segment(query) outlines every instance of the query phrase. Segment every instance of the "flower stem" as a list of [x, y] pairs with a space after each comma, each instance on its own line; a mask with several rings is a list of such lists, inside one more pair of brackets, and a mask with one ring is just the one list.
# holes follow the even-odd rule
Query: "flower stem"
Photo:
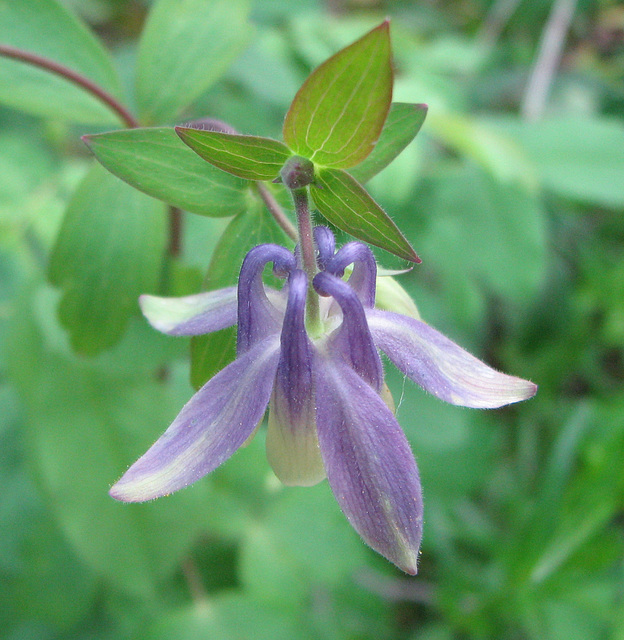
[[21, 61], [31, 65], [39, 67], [60, 76], [82, 88], [93, 95], [115, 112], [124, 123], [130, 128], [134, 128], [140, 126], [138, 122], [128, 110], [115, 98], [101, 87], [84, 76], [65, 66], [54, 61], [36, 54], [7, 45], [0, 45], [0, 55], [6, 57]]
[[[85, 90], [110, 108], [128, 128], [136, 128], [141, 125], [136, 118], [113, 96], [97, 84], [84, 76], [69, 68], [48, 58], [8, 45], [0, 44], [0, 56], [14, 59], [40, 68], [60, 76]], [[182, 212], [171, 205], [168, 210], [169, 224], [169, 245], [168, 252], [171, 257], [177, 257], [181, 252], [181, 242]]]
[[312, 334], [320, 332], [320, 317], [318, 296], [312, 286], [312, 280], [318, 270], [316, 260], [311, 217], [308, 198], [307, 188], [303, 187], [291, 190], [298, 222], [299, 244], [302, 266], [308, 276], [308, 292], [306, 308], [306, 323]]
[[271, 214], [279, 226], [286, 234], [289, 237], [296, 242], [298, 241], [298, 235], [297, 230], [286, 216], [273, 195], [261, 181], [254, 183], [259, 194]]

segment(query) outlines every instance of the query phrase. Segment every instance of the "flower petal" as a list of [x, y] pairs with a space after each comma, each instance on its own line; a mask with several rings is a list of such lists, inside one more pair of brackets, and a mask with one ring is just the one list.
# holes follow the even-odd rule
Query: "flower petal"
[[279, 356], [279, 341], [277, 336], [272, 336], [259, 343], [220, 372], [194, 395], [168, 429], [156, 442], [124, 475], [110, 490], [110, 495], [116, 499], [129, 502], [140, 502], [163, 496], [189, 485], [213, 470], [228, 458], [242, 445], [261, 419], [268, 404]]
[[380, 390], [383, 380], [383, 372], [381, 362], [368, 327], [366, 316], [361, 302], [357, 294], [350, 285], [339, 278], [326, 272], [320, 272], [314, 277], [313, 284], [317, 292], [321, 295], [330, 295], [337, 301], [343, 312], [342, 324], [331, 338], [331, 346], [339, 351], [355, 371], [377, 390]]
[[268, 459], [277, 477], [286, 485], [310, 486], [319, 482], [326, 477], [316, 434], [315, 407], [313, 391], [312, 360], [313, 347], [308, 338], [304, 323], [304, 317], [307, 292], [307, 276], [302, 270], [292, 270], [288, 285], [288, 301], [281, 336], [281, 352], [275, 380], [275, 387], [270, 406], [266, 445]]
[[205, 334], [235, 325], [237, 317], [237, 301], [236, 286], [222, 289], [183, 297], [161, 297], [150, 295], [140, 295], [139, 302], [143, 314], [154, 328], [163, 333], [174, 336], [184, 336]]
[[325, 270], [327, 262], [332, 258], [335, 252], [335, 239], [334, 235], [328, 227], [322, 226], [316, 226], [313, 230], [313, 234], [318, 253], [317, 259], [317, 263], [320, 270]]
[[352, 525], [370, 546], [409, 574], [417, 573], [418, 551], [422, 533], [422, 499], [419, 475], [414, 458], [407, 441], [394, 416], [377, 393], [342, 361], [319, 356], [315, 360], [315, 378], [317, 402], [317, 427], [320, 446], [330, 485], [339, 504]]
[[430, 326], [418, 320], [390, 312], [371, 310], [367, 314], [370, 329], [376, 344], [402, 372], [435, 396], [452, 404], [476, 408], [495, 408], [530, 398], [537, 392], [537, 386], [528, 381], [496, 371], [473, 356]]
[[382, 310], [387, 310], [420, 320], [421, 316], [415, 303], [399, 282], [391, 276], [378, 276], [376, 284], [376, 291], [375, 308]]
[[348, 284], [354, 289], [365, 307], [372, 308], [375, 303], [375, 297], [377, 266], [374, 256], [369, 247], [360, 242], [348, 242], [327, 262], [326, 271], [341, 278], [347, 265], [354, 264], [353, 270], [348, 280]]
[[272, 244], [264, 244], [255, 247], [247, 253], [240, 271], [238, 286], [238, 318], [237, 351], [240, 356], [251, 348], [255, 343], [280, 330], [283, 314], [269, 299], [262, 278], [262, 273], [266, 263], [273, 262], [275, 275], [283, 276], [295, 267], [295, 258], [293, 254], [283, 247]]

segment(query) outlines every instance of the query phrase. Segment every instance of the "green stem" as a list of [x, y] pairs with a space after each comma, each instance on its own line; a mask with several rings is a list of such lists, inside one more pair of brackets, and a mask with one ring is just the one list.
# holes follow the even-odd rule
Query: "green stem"
[[318, 271], [317, 267], [311, 217], [309, 206], [307, 188], [303, 187], [291, 190], [298, 222], [299, 244], [301, 256], [301, 265], [308, 275], [308, 292], [306, 308], [306, 323], [312, 334], [319, 333], [321, 328], [318, 296], [312, 287], [312, 280]]

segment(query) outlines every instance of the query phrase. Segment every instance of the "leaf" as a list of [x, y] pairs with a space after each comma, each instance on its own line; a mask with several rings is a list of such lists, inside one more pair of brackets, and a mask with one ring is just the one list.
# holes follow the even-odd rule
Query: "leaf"
[[291, 154], [287, 147], [277, 140], [255, 136], [245, 136], [176, 126], [175, 130], [182, 140], [186, 144], [202, 158], [224, 171], [245, 179], [259, 181], [269, 181], [277, 178], [282, 167]]
[[[434, 196], [430, 206], [430, 228], [422, 239], [422, 251], [437, 257], [441, 277], [446, 283], [449, 298], [458, 297], [455, 288], [465, 280], [480, 289], [492, 292], [509, 301], [526, 302], [537, 290], [545, 274], [546, 242], [545, 213], [541, 202], [536, 195], [516, 183], [502, 184], [475, 166], [449, 171], [436, 180], [432, 189]], [[469, 248], [470, 258], [465, 255]]]
[[249, 0], [158, 0], [150, 11], [139, 45], [137, 77], [137, 98], [141, 120], [147, 124], [161, 123], [171, 120], [212, 85], [247, 44], [251, 31], [248, 21]]
[[[216, 247], [206, 276], [205, 289], [212, 290], [236, 284], [238, 280], [238, 273], [245, 255], [253, 247], [259, 244], [271, 242], [288, 246], [290, 242], [264, 207], [257, 197], [250, 205], [248, 210], [233, 219], [223, 233]], [[234, 359], [236, 343], [236, 327], [191, 338], [191, 382], [197, 389]]]
[[232, 591], [228, 593], [221, 593], [211, 598], [205, 607], [195, 605], [176, 611], [166, 612], [149, 625], [137, 636], [138, 640], [196, 640], [200, 638], [226, 640], [310, 640], [311, 634], [307, 627], [294, 612], [285, 612], [265, 607], [256, 599], [238, 591]]
[[296, 95], [286, 116], [283, 131], [284, 141], [294, 152], [321, 165], [344, 168], [356, 165], [370, 154], [381, 132], [390, 107], [392, 92], [392, 77], [389, 23], [385, 21], [351, 45], [340, 51], [317, 68], [307, 79]]
[[[81, 21], [63, 5], [53, 0], [6, 0], [0, 3], [0, 42], [55, 61], [84, 76], [115, 96], [119, 96], [120, 89], [119, 81], [108, 52]], [[52, 73], [25, 63], [0, 57], [0, 102], [35, 115], [57, 118], [89, 124], [119, 124], [119, 117], [99, 100], [76, 85]]]
[[[58, 628], [69, 631], [89, 614], [98, 590], [98, 581], [96, 575], [85, 567], [84, 563], [80, 562], [59, 530], [51, 513], [42, 510], [31, 528], [21, 532], [21, 559], [28, 568], [16, 577], [12, 602], [21, 604], [21, 614], [26, 617], [46, 622]], [[40, 588], [42, 584], [46, 585], [45, 589]]]
[[460, 114], [444, 112], [433, 112], [428, 120], [428, 128], [446, 145], [458, 153], [472, 158], [495, 178], [501, 182], [517, 182], [529, 189], [536, 190], [535, 172], [522, 148], [511, 136], [505, 135], [486, 123], [477, 121], [473, 118]]
[[364, 161], [351, 168], [349, 172], [357, 181], [363, 184], [369, 180], [391, 163], [416, 136], [423, 124], [427, 113], [427, 104], [392, 103], [388, 116], [380, 136], [371, 153]]
[[171, 388], [148, 379], [106, 374], [95, 360], [73, 357], [51, 342], [43, 329], [55, 323], [46, 300], [52, 290], [40, 288], [22, 302], [11, 327], [9, 366], [12, 381], [19, 390], [26, 414], [26, 438], [29, 460], [47, 497], [48, 506], [76, 554], [111, 586], [133, 597], [144, 599], [154, 595], [157, 583], [176, 569], [204, 522], [205, 504], [209, 496], [208, 485], [204, 483], [170, 498], [147, 505], [128, 505], [117, 503], [108, 496], [108, 489], [133, 459], [143, 452], [174, 415], [180, 400]]
[[61, 322], [69, 330], [73, 347], [80, 353], [92, 355], [112, 346], [121, 338], [131, 315], [138, 311], [138, 295], [155, 291], [160, 272], [166, 237], [166, 220], [163, 206], [127, 185], [96, 164], [87, 174], [70, 201], [50, 262], [49, 277], [51, 282], [65, 291], [58, 310]]
[[389, 217], [356, 180], [343, 170], [323, 168], [317, 172], [316, 181], [310, 188], [313, 200], [322, 215], [335, 226], [359, 239], [380, 247], [404, 259], [418, 263], [420, 260], [414, 250], [398, 228]]
[[247, 593], [254, 596], [266, 606], [285, 608], [296, 606], [306, 602], [317, 585], [323, 584], [326, 589], [338, 586], [364, 564], [367, 550], [342, 514], [327, 483], [323, 483], [317, 486], [308, 488], [287, 488], [277, 495], [265, 513], [263, 519], [249, 527], [242, 546], [239, 569], [240, 579]]
[[600, 118], [583, 118], [563, 117], [529, 124], [513, 122], [500, 123], [501, 130], [510, 133], [525, 150], [537, 169], [538, 176], [545, 188], [567, 198], [614, 209], [621, 209], [624, 205], [624, 126], [614, 119]]
[[172, 127], [130, 129], [83, 137], [83, 139], [101, 163], [116, 176], [145, 193], [187, 211], [213, 217], [232, 216], [242, 212], [246, 203], [247, 182], [217, 169], [200, 158], [179, 139]]

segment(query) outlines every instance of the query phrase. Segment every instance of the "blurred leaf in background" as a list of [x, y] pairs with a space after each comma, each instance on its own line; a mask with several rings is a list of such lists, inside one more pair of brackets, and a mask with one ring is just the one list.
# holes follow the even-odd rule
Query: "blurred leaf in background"
[[[388, 640], [623, 639], [624, 375], [624, 91], [624, 10], [616, 1], [577, 3], [564, 34], [541, 116], [532, 122], [521, 114], [527, 87], [556, 3], [460, 2], [256, 1], [0, 0], [0, 44], [52, 59], [95, 83], [126, 108], [142, 128], [119, 130], [128, 123], [89, 91], [30, 65], [0, 56], [0, 478], [0, 636], [13, 640], [199, 639]], [[233, 357], [235, 335], [230, 330], [190, 340], [160, 336], [140, 318], [136, 297], [147, 291], [173, 296], [232, 285], [243, 255], [258, 241], [292, 245], [272, 219], [254, 183], [216, 170], [181, 143], [172, 126], [207, 116], [224, 120], [243, 133], [280, 139], [287, 106], [313, 68], [390, 16], [396, 102], [430, 107], [421, 132], [390, 165], [352, 169], [424, 261], [398, 280], [413, 296], [423, 317], [496, 367], [538, 382], [541, 391], [531, 403], [486, 414], [441, 404], [387, 369], [398, 413], [421, 469], [426, 509], [424, 544], [418, 577], [407, 578], [360, 543], [323, 484], [306, 490], [282, 487], [266, 465], [263, 430], [225, 466], [190, 489], [148, 505], [117, 505], [107, 490], [168, 424], [180, 407], [200, 384]], [[290, 216], [290, 202], [279, 184], [268, 189]], [[96, 158], [116, 176], [95, 165], [79, 138], [86, 134]], [[375, 250], [383, 267], [399, 266], [389, 252]], [[172, 221], [180, 223], [175, 251], [171, 251]]]

